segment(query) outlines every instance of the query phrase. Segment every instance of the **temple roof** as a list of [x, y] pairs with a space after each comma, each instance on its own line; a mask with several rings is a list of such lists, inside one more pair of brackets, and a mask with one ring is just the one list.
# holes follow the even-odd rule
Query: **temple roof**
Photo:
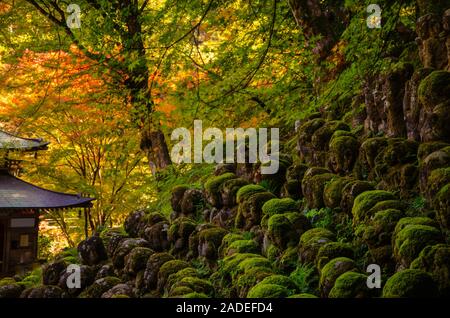
[[44, 189], [26, 182], [8, 174], [0, 171], [0, 210], [5, 209], [59, 209], [81, 207], [91, 207], [91, 202], [95, 199], [91, 198], [82, 197], [78, 195], [68, 194], [56, 192]]
[[0, 130], [0, 149], [12, 150], [29, 151], [33, 151], [46, 149], [46, 146], [50, 143], [45, 142], [41, 139], [22, 138], [6, 132]]

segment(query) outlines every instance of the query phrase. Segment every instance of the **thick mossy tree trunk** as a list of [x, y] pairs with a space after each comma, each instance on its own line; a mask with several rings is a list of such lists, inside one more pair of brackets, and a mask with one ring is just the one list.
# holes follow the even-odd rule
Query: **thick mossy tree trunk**
[[141, 148], [146, 154], [153, 174], [165, 168], [172, 163], [166, 141], [159, 122], [152, 118], [154, 111], [154, 106], [149, 88], [149, 71], [144, 43], [142, 36], [142, 27], [140, 19], [140, 10], [136, 1], [126, 0], [119, 3], [119, 8], [118, 12], [122, 14], [122, 20], [126, 22], [126, 26], [127, 32], [122, 33], [122, 42], [124, 46], [124, 55], [131, 59], [132, 56], [136, 64], [130, 71], [128, 67], [127, 77], [125, 84], [129, 92], [131, 105], [133, 106], [133, 121], [139, 126], [141, 133]]

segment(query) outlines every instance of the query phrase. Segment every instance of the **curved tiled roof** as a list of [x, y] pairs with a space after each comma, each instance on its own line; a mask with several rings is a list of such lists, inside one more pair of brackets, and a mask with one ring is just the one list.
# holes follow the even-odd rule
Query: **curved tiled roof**
[[0, 210], [3, 209], [59, 209], [81, 207], [91, 207], [91, 202], [95, 199], [83, 197], [76, 195], [61, 193], [48, 190], [41, 188], [26, 182], [8, 174], [0, 172]]
[[6, 132], [0, 130], [0, 149], [12, 150], [31, 151], [46, 149], [46, 146], [50, 143], [45, 142], [41, 139], [22, 138]]

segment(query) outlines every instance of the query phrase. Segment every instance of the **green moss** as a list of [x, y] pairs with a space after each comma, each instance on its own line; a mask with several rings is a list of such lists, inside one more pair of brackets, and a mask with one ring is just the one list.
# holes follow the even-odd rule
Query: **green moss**
[[[262, 174], [261, 179], [260, 185], [265, 187], [269, 191], [275, 194], [275, 195], [279, 195], [282, 187], [286, 180], [286, 174], [288, 167], [293, 163], [289, 160], [286, 160], [281, 154], [278, 161], [279, 165], [278, 171], [273, 174]], [[270, 161], [261, 165], [261, 166], [265, 167], [270, 165]]]
[[339, 207], [341, 202], [342, 196], [342, 191], [346, 185], [353, 180], [349, 178], [336, 177], [331, 180], [325, 184], [323, 195], [323, 199], [325, 206], [331, 208], [335, 208]]
[[293, 291], [294, 293], [297, 288], [297, 287], [293, 280], [289, 277], [282, 275], [272, 275], [265, 278], [261, 281], [261, 284], [273, 284], [286, 287], [287, 289]]
[[367, 191], [362, 193], [355, 198], [354, 204], [352, 209], [353, 221], [355, 225], [366, 220], [373, 216], [369, 214], [370, 209], [374, 207], [378, 202], [389, 200], [394, 200], [395, 196], [391, 193], [386, 191], [380, 190], [375, 190], [371, 191]]
[[266, 248], [265, 253], [266, 256], [270, 261], [275, 262], [278, 258], [282, 252], [282, 250], [275, 245], [274, 244], [270, 244], [268, 248]]
[[174, 241], [179, 238], [184, 238], [187, 240], [190, 234], [195, 230], [196, 226], [197, 225], [195, 221], [189, 218], [185, 217], [179, 217], [173, 221], [168, 231], [168, 234], [169, 240]]
[[247, 270], [246, 272], [239, 275], [238, 278], [233, 280], [233, 286], [237, 288], [239, 292], [239, 297], [245, 297], [247, 294], [249, 289], [257, 284], [267, 277], [273, 275], [273, 271], [265, 267], [255, 267]]
[[334, 285], [329, 294], [328, 298], [365, 298], [370, 296], [371, 292], [367, 286], [367, 275], [359, 273], [350, 271], [343, 274], [339, 276], [336, 280]]
[[274, 284], [264, 284], [260, 283], [251, 288], [247, 295], [247, 298], [284, 298], [289, 296], [289, 292], [287, 288], [286, 287]]
[[232, 179], [224, 181], [222, 185], [222, 197], [223, 199], [225, 195], [228, 198], [226, 202], [227, 206], [234, 206], [236, 203], [237, 196], [237, 192], [244, 186], [248, 185], [248, 181], [242, 178], [238, 178], [236, 179]]
[[385, 200], [387, 201], [382, 201], [377, 203], [369, 210], [368, 214], [374, 216], [377, 212], [392, 209], [404, 212], [407, 208], [407, 204], [401, 201], [397, 200]]
[[202, 293], [193, 292], [193, 293], [186, 294], [182, 296], [182, 298], [191, 299], [196, 299], [209, 298], [211, 298], [206, 295]]
[[450, 246], [443, 244], [439, 244], [432, 246], [428, 246], [423, 249], [419, 255], [411, 264], [411, 269], [422, 270], [431, 274], [438, 287], [440, 296], [445, 297], [450, 296]]
[[443, 142], [437, 141], [432, 142], [420, 143], [418, 150], [418, 156], [417, 154], [420, 163], [421, 162], [429, 155], [434, 152], [442, 149], [450, 145], [448, 144]]
[[208, 280], [199, 278], [197, 277], [189, 277], [189, 276], [183, 278], [173, 286], [174, 288], [183, 287], [187, 287], [191, 289], [192, 291], [205, 294], [208, 295], [212, 295], [214, 291], [214, 289], [212, 285]]
[[267, 234], [271, 242], [279, 248], [284, 249], [290, 245], [295, 245], [298, 243], [299, 235], [291, 222], [289, 218], [282, 214], [277, 214], [272, 216], [271, 216], [268, 222], [268, 229]]
[[290, 198], [286, 198], [280, 199], [274, 198], [264, 203], [262, 207], [262, 209], [263, 215], [267, 215], [272, 216], [276, 214], [280, 214], [284, 212], [291, 211], [295, 211], [299, 209], [298, 205], [294, 200]]
[[402, 271], [398, 272], [388, 279], [383, 289], [382, 296], [386, 298], [430, 298], [438, 296], [438, 289], [430, 274], [423, 271], [412, 269], [407, 269]]
[[295, 163], [288, 168], [286, 174], [286, 182], [284, 185], [284, 191], [283, 193], [287, 196], [291, 197], [292, 199], [297, 200], [303, 197], [301, 186], [302, 179], [305, 174], [306, 170], [308, 170], [308, 166], [302, 163]]
[[360, 194], [364, 192], [373, 190], [374, 186], [371, 182], [365, 181], [356, 180], [350, 182], [346, 184], [342, 190], [341, 201], [340, 206], [342, 211], [350, 214], [352, 208], [354, 204], [354, 199]]
[[194, 268], [190, 267], [189, 267], [182, 269], [172, 274], [170, 274], [167, 280], [167, 286], [172, 286], [177, 282], [181, 280], [182, 278], [187, 277], [197, 277], [199, 276], [197, 272]]
[[338, 257], [343, 257], [354, 258], [354, 252], [350, 245], [345, 243], [337, 242], [329, 242], [319, 248], [315, 262], [316, 266], [320, 271], [329, 261]]
[[190, 288], [186, 286], [178, 286], [180, 287], [172, 288], [170, 292], [169, 297], [178, 297], [195, 292]]
[[121, 283], [120, 279], [116, 278], [118, 277], [113, 277], [110, 276], [97, 280], [90, 286], [84, 291], [80, 294], [79, 298], [100, 298], [103, 293], [104, 293], [116, 285]]
[[122, 294], [114, 294], [116, 295], [112, 295], [111, 298], [130, 298], [130, 296]]
[[433, 107], [450, 99], [450, 72], [442, 71], [434, 71], [423, 80], [421, 82], [419, 86], [418, 93], [419, 100], [424, 104], [427, 109], [432, 109]]
[[268, 259], [261, 256], [257, 256], [259, 257], [255, 257], [246, 259], [239, 263], [237, 267], [237, 271], [240, 273], [246, 272], [248, 270], [252, 268], [260, 267], [261, 268], [266, 268], [270, 269], [272, 268], [272, 264]]
[[324, 202], [323, 198], [325, 185], [331, 180], [337, 176], [330, 173], [322, 173], [324, 174], [319, 174], [308, 177], [306, 175], [302, 181], [302, 190], [308, 206], [310, 208], [320, 208], [324, 206]]
[[334, 132], [332, 136], [332, 141], [335, 138], [346, 136], [349, 137], [355, 137], [353, 133], [350, 131], [342, 130], [338, 130]]
[[225, 255], [230, 255], [236, 253], [258, 253], [260, 249], [259, 248], [258, 244], [253, 240], [239, 240], [232, 242], [228, 247], [225, 253]]
[[288, 297], [289, 298], [318, 298], [318, 297], [312, 294], [304, 293], [300, 294], [296, 294]]
[[[282, 272], [289, 273], [291, 272], [297, 267], [298, 263], [298, 255], [297, 248], [298, 247], [294, 246], [286, 249], [280, 256], [276, 261], [276, 267], [280, 269]], [[270, 257], [267, 258], [271, 259]]]
[[394, 230], [393, 237], [396, 237], [401, 230], [403, 230], [406, 226], [411, 225], [425, 225], [433, 227], [438, 227], [438, 223], [432, 219], [428, 217], [404, 217], [399, 220], [396, 225]]
[[448, 232], [450, 229], [450, 184], [443, 186], [436, 196], [434, 201], [434, 205], [437, 211], [437, 218], [442, 229]]
[[335, 173], [342, 174], [350, 172], [352, 170], [356, 160], [358, 156], [359, 144], [356, 138], [352, 136], [341, 136], [337, 137], [333, 137], [330, 142], [329, 147], [329, 160], [328, 162], [330, 167]]
[[388, 209], [382, 211], [376, 212], [371, 220], [367, 224], [363, 224], [359, 225], [355, 231], [355, 235], [363, 240], [368, 246], [372, 248], [390, 244], [392, 234], [398, 221], [404, 216], [404, 212], [394, 209]]
[[237, 176], [233, 173], [226, 173], [219, 176], [215, 176], [210, 179], [205, 183], [205, 190], [211, 193], [218, 193], [222, 184], [226, 181], [231, 179], [235, 179]]
[[15, 284], [17, 283], [16, 280], [10, 277], [7, 277], [0, 280], [0, 287], [3, 286]]
[[234, 233], [228, 233], [222, 238], [222, 242], [219, 248], [219, 256], [220, 254], [223, 258], [227, 252], [228, 247], [235, 241], [242, 240], [244, 240], [244, 236], [242, 234]]
[[221, 260], [219, 264], [219, 270], [222, 276], [226, 277], [225, 278], [230, 276], [235, 273], [238, 265], [243, 261], [250, 258], [261, 257], [261, 256], [257, 254], [247, 253], [236, 253]]
[[322, 268], [321, 272], [319, 285], [323, 296], [327, 296], [333, 287], [337, 278], [344, 273], [350, 271], [357, 271], [356, 264], [352, 259], [345, 257], [339, 257], [331, 260]]
[[269, 192], [262, 192], [253, 194], [240, 204], [239, 203], [238, 211], [237, 215], [235, 219], [235, 226], [240, 229], [249, 230], [254, 226], [260, 224], [262, 216], [262, 206], [268, 201], [277, 197]]
[[412, 261], [418, 256], [422, 249], [428, 245], [433, 245], [442, 242], [442, 236], [439, 230], [431, 226], [418, 224], [416, 225], [408, 225], [398, 232], [394, 239], [395, 240], [394, 249], [394, 254], [397, 260], [402, 262], [403, 265], [409, 266]]
[[214, 228], [209, 228], [201, 231], [199, 234], [199, 241], [209, 242], [213, 244], [218, 248], [220, 247], [223, 237], [227, 234], [227, 230], [224, 229], [220, 227], [212, 227]]
[[314, 132], [325, 124], [325, 120], [321, 118], [316, 118], [311, 120], [304, 123], [304, 124], [299, 127], [298, 132], [298, 140], [304, 144], [311, 141], [312, 135], [313, 137]]
[[315, 131], [312, 137], [311, 141], [314, 148], [322, 150], [327, 150], [329, 141], [335, 131], [339, 130], [350, 131], [350, 127], [346, 124], [340, 121], [328, 121], [321, 127]]
[[171, 260], [169, 261], [164, 263], [160, 268], [158, 274], [158, 291], [163, 292], [170, 275], [178, 272], [183, 269], [190, 267], [189, 263], [179, 260]]
[[299, 251], [300, 261], [304, 263], [314, 263], [318, 252], [321, 246], [325, 245], [325, 244], [334, 240], [335, 236], [332, 232], [326, 229], [322, 228], [314, 228], [309, 230], [302, 234], [300, 238], [299, 247]]

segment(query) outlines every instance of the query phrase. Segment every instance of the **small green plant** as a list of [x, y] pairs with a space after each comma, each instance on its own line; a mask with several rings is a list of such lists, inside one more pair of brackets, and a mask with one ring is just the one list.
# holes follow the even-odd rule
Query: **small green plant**
[[319, 280], [318, 275], [315, 268], [313, 264], [300, 264], [290, 275], [290, 277], [297, 287], [300, 293], [304, 293], [317, 294], [317, 289]]
[[329, 229], [333, 229], [333, 213], [332, 209], [328, 208], [323, 208], [319, 209], [312, 209], [305, 212], [305, 216], [310, 220], [313, 227], [317, 227]]
[[411, 209], [420, 210], [424, 208], [426, 204], [426, 199], [424, 197], [420, 196], [416, 197], [415, 197], [410, 204]]

